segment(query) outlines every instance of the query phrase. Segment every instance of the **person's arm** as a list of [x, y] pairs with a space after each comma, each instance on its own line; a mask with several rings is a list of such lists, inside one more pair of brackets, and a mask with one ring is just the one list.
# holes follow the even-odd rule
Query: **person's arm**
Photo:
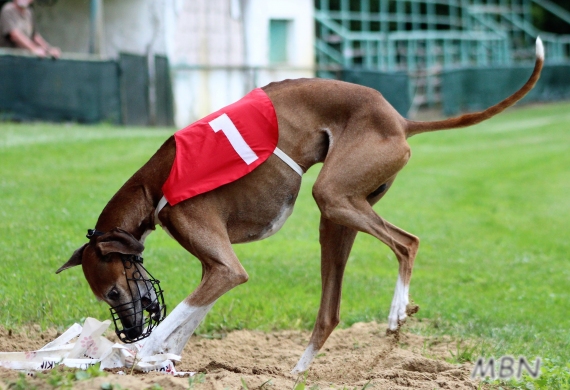
[[33, 53], [40, 57], [44, 57], [48, 54], [46, 50], [42, 47], [31, 40], [23, 33], [17, 29], [13, 29], [9, 34], [11, 40], [15, 43], [17, 47], [27, 49]]
[[39, 33], [35, 33], [33, 37], [33, 41], [46, 52], [46, 53], [55, 58], [59, 58], [61, 55], [61, 50], [57, 47], [53, 47], [48, 44], [45, 40]]

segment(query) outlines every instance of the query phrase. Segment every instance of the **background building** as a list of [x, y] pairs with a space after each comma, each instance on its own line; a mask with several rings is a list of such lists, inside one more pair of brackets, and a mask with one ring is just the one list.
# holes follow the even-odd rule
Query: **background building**
[[488, 107], [515, 90], [530, 72], [534, 58], [534, 40], [539, 34], [545, 43], [546, 65], [539, 83], [525, 100], [557, 100], [570, 98], [570, 3], [562, 0], [34, 0], [39, 31], [50, 41], [64, 50], [63, 60], [51, 63], [18, 55], [9, 50], [0, 50], [0, 114], [7, 113], [18, 119], [71, 120], [86, 122], [108, 121], [133, 125], [173, 125], [182, 127], [238, 99], [252, 89], [282, 79], [315, 76], [339, 79], [365, 85], [380, 90], [402, 115], [412, 116], [422, 107], [441, 107], [447, 115]]
[[170, 66], [175, 108], [175, 123], [179, 128], [236, 100], [255, 87], [286, 78], [314, 77], [314, 6], [311, 0], [93, 0], [89, 3], [82, 0], [60, 0], [51, 6], [36, 6], [39, 29], [48, 40], [60, 46], [64, 52], [87, 53], [92, 52], [102, 58], [119, 59], [119, 53], [128, 53], [148, 56], [152, 73], [152, 58], [157, 54], [167, 56]]

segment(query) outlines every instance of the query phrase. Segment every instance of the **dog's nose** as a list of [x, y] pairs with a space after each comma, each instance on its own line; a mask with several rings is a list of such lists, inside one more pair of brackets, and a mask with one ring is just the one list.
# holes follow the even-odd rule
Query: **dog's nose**
[[152, 304], [145, 308], [146, 311], [151, 314], [151, 318], [153, 321], [157, 321], [160, 319], [160, 315], [161, 309], [159, 304], [157, 303], [159, 302], [154, 301]]
[[156, 300], [152, 301], [149, 297], [143, 297], [141, 300], [142, 305], [144, 310], [148, 311], [149, 313], [153, 313], [160, 310], [159, 304]]
[[150, 309], [156, 305], [156, 301], [153, 302], [153, 301], [149, 295], [148, 295], [141, 297], [141, 302], [143, 309], [144, 310], [151, 311]]
[[144, 310], [152, 314], [156, 314], [156, 313], [160, 312], [160, 306], [157, 300], [151, 300], [150, 296], [146, 296], [141, 299], [141, 302]]
[[126, 336], [131, 340], [133, 340], [140, 336], [142, 333], [142, 326], [134, 326], [136, 327], [132, 327], [126, 330], [125, 331]]
[[151, 319], [156, 322], [160, 321], [161, 317], [161, 315], [160, 311], [158, 311], [154, 312], [151, 316]]

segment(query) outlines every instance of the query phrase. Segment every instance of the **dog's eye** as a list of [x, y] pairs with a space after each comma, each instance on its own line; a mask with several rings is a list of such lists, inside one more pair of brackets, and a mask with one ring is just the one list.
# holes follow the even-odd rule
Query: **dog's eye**
[[111, 289], [107, 295], [107, 298], [114, 301], [118, 299], [120, 297], [120, 293], [114, 288], [112, 290]]

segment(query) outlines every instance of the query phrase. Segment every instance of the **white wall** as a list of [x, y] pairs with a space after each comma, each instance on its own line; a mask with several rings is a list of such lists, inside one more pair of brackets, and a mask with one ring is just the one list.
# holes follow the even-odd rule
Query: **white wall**
[[[187, 50], [185, 55], [176, 54], [171, 57], [178, 60], [173, 62], [174, 69], [173, 74], [176, 110], [175, 122], [178, 127], [184, 126], [214, 111], [239, 99], [253, 88], [263, 86], [271, 82], [289, 78], [314, 77], [314, 17], [313, 0], [241, 0], [241, 20], [236, 20], [229, 17], [231, 0], [210, 0], [209, 10], [214, 13], [204, 19], [204, 8], [209, 1], [183, 0], [186, 4], [193, 3], [194, 12], [181, 15], [177, 23], [188, 23], [193, 26], [192, 32], [189, 27], [183, 29], [186, 34], [184, 39], [177, 39], [180, 51]], [[289, 63], [277, 66], [269, 66], [269, 19], [291, 19]], [[218, 68], [213, 70], [195, 69], [194, 65], [215, 66], [231, 66], [232, 69], [225, 70]], [[227, 44], [233, 45], [228, 49]]]
[[172, 64], [213, 65], [242, 65], [244, 57], [242, 22], [231, 17], [231, 0], [182, 0], [176, 11], [171, 39], [174, 44], [169, 56]]
[[[314, 57], [314, 37], [313, 0], [103, 0], [104, 41], [103, 51], [107, 58], [117, 58], [119, 51], [144, 55], [150, 49], [157, 54], [166, 54], [171, 64], [175, 110], [175, 122], [177, 127], [182, 127], [240, 98], [252, 89], [286, 78], [313, 77]], [[36, 6], [38, 29], [51, 44], [61, 47], [64, 52], [88, 53], [89, 48], [90, 0], [59, 0], [53, 7]], [[288, 54], [288, 64], [271, 67], [269, 63], [269, 19], [291, 19], [290, 43]]]
[[171, 1], [167, 0], [104, 0], [103, 7], [105, 42], [104, 46], [106, 55], [112, 58], [116, 58], [120, 52], [125, 52], [144, 55], [149, 49], [151, 53], [160, 54], [166, 54], [165, 15], [166, 8], [172, 6]]
[[314, 6], [312, 0], [244, 0], [244, 13], [247, 65], [262, 66], [269, 66], [269, 19], [287, 19], [291, 20], [290, 48], [288, 54], [290, 66], [312, 68], [314, 64]]
[[[172, 46], [168, 53], [173, 70], [172, 75], [175, 106], [175, 122], [178, 127], [182, 127], [240, 98], [247, 92], [244, 88], [241, 72], [237, 69], [231, 70], [223, 67], [241, 67], [244, 63], [244, 43], [243, 24], [241, 18], [232, 17], [232, 0], [180, 0], [170, 22]], [[216, 69], [207, 69], [215, 66]]]

